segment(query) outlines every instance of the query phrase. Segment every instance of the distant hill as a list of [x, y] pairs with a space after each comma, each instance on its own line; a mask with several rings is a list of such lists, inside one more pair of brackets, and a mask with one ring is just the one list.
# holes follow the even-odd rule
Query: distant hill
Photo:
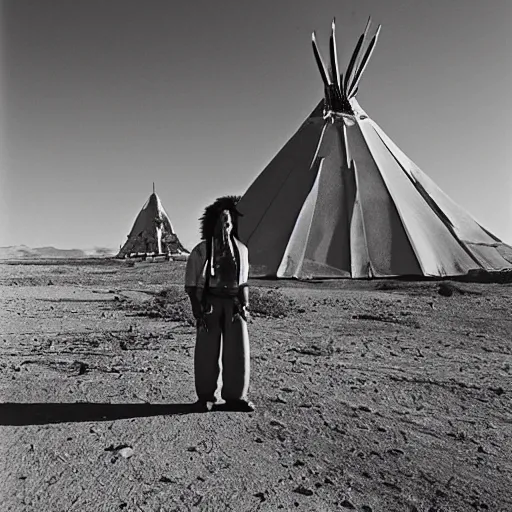
[[50, 246], [46, 247], [32, 248], [24, 245], [16, 246], [0, 247], [0, 260], [36, 259], [73, 259], [97, 257], [108, 257], [113, 256], [117, 253], [113, 249], [107, 248], [96, 248], [84, 250], [80, 249], [60, 249]]

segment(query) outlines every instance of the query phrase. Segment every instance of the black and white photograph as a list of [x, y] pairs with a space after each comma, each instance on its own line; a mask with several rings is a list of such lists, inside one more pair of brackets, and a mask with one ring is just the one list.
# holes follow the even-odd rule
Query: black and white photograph
[[510, 0], [259, 0], [0, 0], [0, 512], [485, 512], [512, 512], [512, 162], [510, 158], [512, 69]]

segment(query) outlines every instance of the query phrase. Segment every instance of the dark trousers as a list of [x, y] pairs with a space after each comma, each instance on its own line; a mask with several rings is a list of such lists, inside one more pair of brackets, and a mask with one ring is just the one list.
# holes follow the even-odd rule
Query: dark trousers
[[235, 300], [230, 297], [226, 298], [213, 296], [209, 296], [207, 301], [212, 311], [205, 316], [207, 329], [198, 328], [197, 332], [194, 359], [195, 381], [196, 390], [199, 400], [208, 401], [216, 401], [219, 396], [219, 388], [221, 388], [221, 397], [225, 400], [246, 400], [248, 391], [250, 374], [250, 356], [247, 323], [240, 315], [236, 315]]

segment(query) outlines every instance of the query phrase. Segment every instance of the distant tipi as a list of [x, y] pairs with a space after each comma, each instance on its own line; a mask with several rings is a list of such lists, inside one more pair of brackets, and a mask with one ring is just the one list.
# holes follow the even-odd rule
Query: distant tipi
[[127, 237], [127, 240], [117, 255], [118, 258], [124, 258], [143, 254], [146, 255], [183, 255], [188, 253], [179, 240], [156, 192], [153, 183], [153, 192], [137, 216], [131, 231]]
[[406, 156], [362, 109], [355, 98], [361, 78], [377, 41], [380, 25], [372, 39], [368, 37], [369, 22], [360, 38], [344, 75], [339, 74], [335, 37], [335, 24], [333, 20], [330, 42], [330, 68], [326, 69], [313, 35], [313, 50], [325, 88], [325, 97], [299, 129], [253, 183], [242, 198], [237, 207], [243, 215], [239, 221], [239, 237], [249, 248], [252, 277], [264, 276], [307, 278], [342, 277], [363, 278], [401, 276], [450, 276], [463, 275], [473, 270], [500, 270], [512, 268], [512, 249], [482, 227], [467, 213], [449, 198]]

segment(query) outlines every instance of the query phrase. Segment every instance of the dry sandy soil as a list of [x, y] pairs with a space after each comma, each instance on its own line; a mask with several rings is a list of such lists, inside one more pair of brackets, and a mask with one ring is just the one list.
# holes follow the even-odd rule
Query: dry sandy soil
[[512, 511], [512, 284], [455, 283], [390, 281], [310, 283], [253, 282], [255, 316], [250, 326], [252, 371], [251, 396], [257, 407], [254, 413], [220, 412], [194, 413], [193, 351], [195, 330], [186, 322], [186, 303], [182, 288], [184, 263], [142, 263], [131, 266], [123, 262], [80, 262], [0, 265], [1, 330], [0, 341], [0, 510], [21, 512], [108, 511], [290, 511], [431, 512]]

